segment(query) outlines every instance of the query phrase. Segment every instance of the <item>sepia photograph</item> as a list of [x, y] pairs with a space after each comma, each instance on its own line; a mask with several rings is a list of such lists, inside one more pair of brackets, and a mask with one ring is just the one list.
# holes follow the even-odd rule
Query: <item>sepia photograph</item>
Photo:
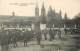
[[80, 51], [80, 0], [0, 0], [0, 51]]

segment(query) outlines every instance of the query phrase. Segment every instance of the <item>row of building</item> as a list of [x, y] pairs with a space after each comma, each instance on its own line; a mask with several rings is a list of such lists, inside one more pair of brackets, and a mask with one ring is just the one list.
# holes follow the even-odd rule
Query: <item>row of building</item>
[[[56, 12], [54, 8], [54, 11], [51, 6], [50, 6], [48, 11], [46, 15], [46, 9], [44, 5], [44, 2], [42, 5], [41, 11], [41, 15], [38, 14], [40, 13], [39, 10], [40, 12], [38, 5], [39, 4], [36, 4], [35, 11], [35, 16], [16, 16], [14, 11], [13, 13], [12, 11], [12, 15], [0, 15], [0, 27], [10, 27], [8, 28], [14, 27], [12, 28], [21, 27], [19, 28], [25, 27], [23, 28], [29, 27], [33, 27], [33, 29], [37, 29], [38, 30], [42, 28], [40, 28], [42, 24], [44, 28], [45, 27], [50, 27], [48, 28], [54, 27], [61, 28], [59, 27], [64, 27], [66, 24], [65, 23], [67, 19], [67, 14], [65, 14], [64, 18], [66, 19], [62, 19], [62, 16], [61, 9], [59, 13]], [[70, 24], [70, 27], [75, 27], [75, 25], [71, 26]], [[64, 24], [65, 24], [65, 25], [64, 26]]]

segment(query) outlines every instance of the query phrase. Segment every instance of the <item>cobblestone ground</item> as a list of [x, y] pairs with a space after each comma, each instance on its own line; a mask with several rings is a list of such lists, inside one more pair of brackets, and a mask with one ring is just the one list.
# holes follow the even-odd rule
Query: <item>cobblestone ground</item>
[[[10, 48], [9, 48], [9, 51], [65, 51], [65, 48], [67, 48], [67, 47], [62, 47], [63, 44], [67, 45], [68, 44], [72, 45], [73, 43], [70, 42], [67, 42], [67, 41], [62, 41], [62, 40], [53, 40], [53, 41], [47, 41], [47, 40], [46, 41], [41, 41], [41, 43], [42, 45], [41, 46], [40, 45], [37, 45], [36, 41], [32, 41], [28, 43], [28, 46], [26, 47], [23, 46], [23, 42], [19, 42], [17, 43], [18, 44], [18, 47], [14, 48], [13, 47], [11, 48], [11, 45], [9, 46]], [[72, 47], [72, 48], [75, 48], [75, 47]], [[65, 44], [66, 43], [66, 44]], [[70, 43], [71, 43], [71, 44]], [[1, 49], [1, 48], [0, 49]], [[69, 48], [68, 48], [69, 49]], [[1, 51], [1, 50], [0, 50]], [[67, 50], [68, 51], [68, 50]], [[79, 51], [80, 51], [80, 50]]]
[[33, 47], [27, 47], [15, 48], [10, 49], [10, 51], [52, 51], [56, 50], [56, 51], [58, 50], [53, 47], [48, 47], [42, 48], [39, 46], [35, 46]]
[[[65, 39], [66, 37], [64, 36], [65, 38], [61, 40], [60, 39], [55, 39], [53, 41], [49, 41], [49, 40], [43, 40], [41, 41], [41, 46], [40, 45], [37, 45], [37, 42], [36, 41], [32, 41], [28, 43], [28, 46], [26, 47], [23, 46], [23, 42], [18, 42], [17, 44], [18, 44], [18, 47], [14, 48], [13, 47], [11, 48], [11, 45], [9, 46], [10, 48], [9, 48], [9, 51], [73, 51], [73, 49], [75, 49], [75, 47], [70, 47], [68, 45], [75, 45], [75, 42], [74, 39], [69, 38], [69, 39]], [[71, 50], [68, 50], [68, 49], [71, 49]], [[76, 50], [74, 50], [74, 51], [76, 51]], [[79, 49], [78, 51], [80, 51]], [[67, 45], [67, 46], [66, 45]], [[71, 48], [72, 48], [72, 49]], [[1, 51], [1, 50], [0, 50]]]
[[[13, 51], [58, 51], [59, 50], [59, 46], [55, 45], [56, 44], [60, 44], [60, 41], [59, 40], [56, 40], [52, 41], [42, 41], [41, 45], [42, 44], [41, 46], [39, 45], [36, 44], [36, 41], [31, 41], [33, 42], [28, 43], [28, 47], [22, 47], [23, 43], [17, 43], [20, 44], [17, 48], [11, 48], [8, 50]], [[43, 49], [42, 45], [44, 45], [44, 47]]]

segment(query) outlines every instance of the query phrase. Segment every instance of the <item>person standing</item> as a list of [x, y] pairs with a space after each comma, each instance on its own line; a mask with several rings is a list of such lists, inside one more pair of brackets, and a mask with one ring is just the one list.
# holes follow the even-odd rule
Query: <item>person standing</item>
[[49, 32], [50, 40], [51, 42], [53, 38], [54, 37], [52, 29], [50, 28]]
[[8, 44], [9, 46], [9, 42], [8, 33], [7, 35], [5, 30], [2, 30], [0, 33], [1, 36], [0, 39], [1, 51], [9, 51], [9, 47]]
[[40, 31], [36, 32], [37, 37], [36, 35], [38, 45], [41, 45], [41, 42], [42, 36]]
[[44, 37], [46, 41], [47, 39], [47, 31], [46, 27], [43, 31]]

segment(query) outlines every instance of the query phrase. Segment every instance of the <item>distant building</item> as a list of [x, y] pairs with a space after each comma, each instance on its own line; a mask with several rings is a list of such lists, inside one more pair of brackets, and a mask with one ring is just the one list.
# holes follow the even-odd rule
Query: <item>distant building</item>
[[33, 27], [34, 29], [33, 28], [34, 32], [38, 33], [40, 30], [40, 22], [39, 17], [40, 19], [39, 15], [39, 11], [38, 4], [36, 4], [35, 11], [35, 19], [33, 25], [35, 26]]
[[[15, 26], [15, 28], [18, 24], [18, 28], [20, 26], [26, 27], [27, 26], [31, 26], [33, 23], [35, 29], [36, 26], [36, 29], [40, 29], [40, 25], [42, 24], [46, 24], [47, 27], [54, 27], [52, 26], [57, 27], [62, 27], [60, 26], [64, 23], [61, 21], [63, 21], [62, 17], [62, 13], [60, 9], [59, 13], [56, 12], [54, 8], [53, 10], [51, 6], [50, 5], [48, 12], [46, 12], [46, 9], [43, 2], [42, 7], [40, 11], [37, 3], [35, 9], [35, 16], [16, 16], [15, 10], [14, 12], [13, 10], [12, 15], [0, 15], [0, 24], [3, 25], [1, 24], [8, 26], [8, 27], [11, 26]], [[65, 19], [64, 20], [68, 19], [67, 18], [67, 14], [65, 14]], [[39, 15], [39, 14], [41, 10], [41, 15]]]
[[[48, 24], [50, 27], [53, 27], [53, 24], [54, 24], [54, 27], [61, 27], [59, 26], [61, 24], [61, 21], [62, 21], [62, 13], [61, 13], [61, 9], [59, 13], [56, 12], [55, 9], [53, 10], [51, 6], [50, 6], [47, 14], [47, 21], [48, 23], [52, 23], [50, 25]], [[57, 26], [58, 25], [58, 26]]]
[[54, 11], [51, 6], [50, 6], [47, 14], [48, 18], [54, 20], [62, 20], [62, 16], [61, 9], [59, 13], [57, 13], [54, 8]]

